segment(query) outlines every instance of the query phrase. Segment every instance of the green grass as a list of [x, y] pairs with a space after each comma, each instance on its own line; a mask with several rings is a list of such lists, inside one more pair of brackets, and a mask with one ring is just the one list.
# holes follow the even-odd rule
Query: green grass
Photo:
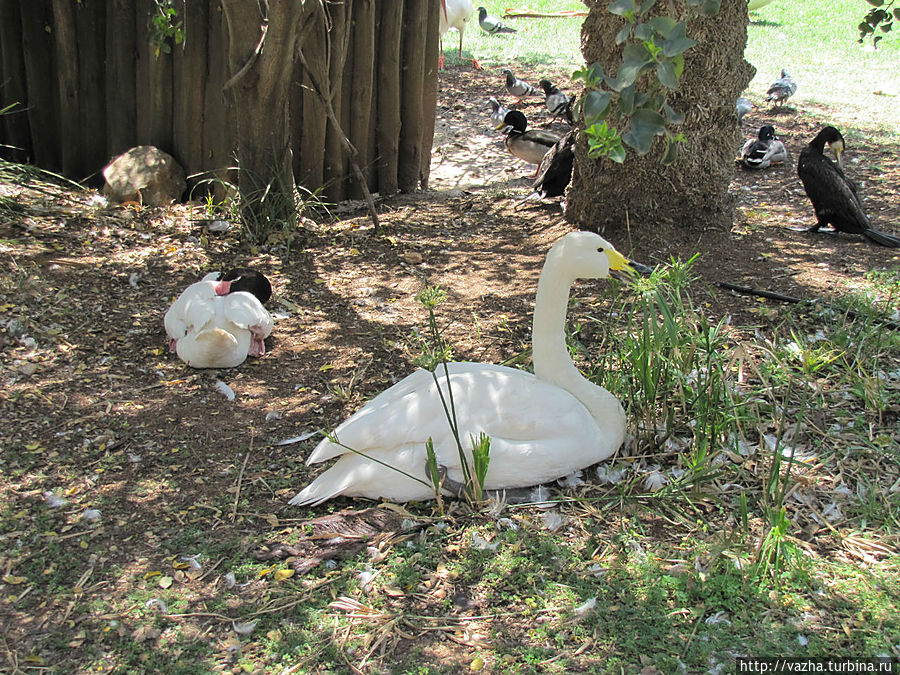
[[[515, 34], [490, 35], [479, 29], [477, 8], [465, 31], [463, 42], [463, 60], [477, 59], [485, 68], [516, 63], [536, 67], [544, 66], [569, 73], [581, 62], [580, 43], [581, 18], [552, 18], [542, 19], [532, 18], [502, 19], [505, 24], [517, 30]], [[516, 6], [542, 12], [553, 12], [567, 10], [586, 11], [585, 5], [578, 0], [536, 0]], [[458, 35], [455, 30], [450, 30], [443, 38], [445, 61], [449, 66], [460, 62], [457, 57]], [[494, 1], [481, 3], [476, 2], [475, 7], [484, 6], [492, 16], [502, 17], [504, 9], [511, 6], [509, 2]]]
[[877, 50], [859, 44], [857, 26], [870, 5], [860, 0], [834, 0], [827, 2], [778, 0], [752, 14], [745, 57], [758, 69], [749, 89], [754, 98], [763, 98], [769, 85], [780, 76], [780, 70], [785, 67], [798, 83], [798, 91], [788, 103], [800, 109], [814, 105], [829, 106], [832, 120], [839, 125], [851, 125], [867, 131], [885, 133], [896, 138], [900, 135], [900, 125], [896, 113], [900, 92], [900, 33], [896, 29], [881, 41]]
[[[836, 124], [853, 126], [865, 132], [883, 134], [895, 141], [900, 135], [900, 122], [896, 110], [900, 96], [900, 30], [888, 34], [876, 50], [858, 43], [856, 27], [869, 5], [861, 0], [835, 0], [831, 2], [778, 0], [751, 14], [745, 58], [758, 69], [748, 88], [751, 97], [761, 103], [770, 84], [779, 77], [781, 68], [785, 68], [798, 82], [798, 91], [790, 102], [803, 113], [821, 116], [825, 114], [819, 107], [828, 106], [830, 119]], [[509, 19], [504, 21], [520, 32], [511, 35], [491, 36], [480, 30], [475, 13], [463, 39], [463, 60], [477, 59], [486, 68], [518, 64], [529, 67], [568, 72], [582, 65], [580, 46], [581, 19]], [[585, 4], [576, 0], [538, 0], [526, 4], [536, 11], [585, 10]], [[448, 65], [459, 64], [456, 49], [458, 37], [455, 31], [449, 31], [444, 38], [445, 58]], [[509, 2], [484, 2], [491, 15], [501, 16]]]

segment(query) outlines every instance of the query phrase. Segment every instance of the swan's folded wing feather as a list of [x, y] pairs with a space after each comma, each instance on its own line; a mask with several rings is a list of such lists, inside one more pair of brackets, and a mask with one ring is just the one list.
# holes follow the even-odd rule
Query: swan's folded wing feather
[[[467, 363], [448, 363], [453, 394], [453, 402], [464, 448], [470, 445], [469, 436], [483, 432], [494, 438], [515, 442], [539, 442], [547, 438], [565, 437], [596, 425], [583, 405], [569, 393], [524, 371], [489, 364]], [[333, 443], [327, 438], [320, 442], [308, 459], [307, 464], [319, 462], [349, 452], [348, 447], [358, 452], [385, 451], [412, 444], [424, 444], [430, 436], [439, 451], [443, 450], [442, 462], [450, 469], [459, 465], [446, 414], [431, 372], [419, 370], [386, 390], [337, 427], [333, 433], [340, 444]], [[439, 381], [448, 407], [446, 380], [439, 366]]]
[[248, 329], [252, 327], [258, 327], [263, 337], [267, 337], [271, 332], [273, 325], [273, 321], [270, 314], [253, 294], [245, 291], [237, 291], [223, 296], [224, 306], [224, 314], [227, 319], [241, 328]]
[[191, 326], [199, 329], [211, 319], [215, 312], [213, 304], [216, 295], [214, 282], [203, 281], [192, 284], [185, 288], [166, 313], [164, 322], [168, 335], [176, 340], [182, 338]]

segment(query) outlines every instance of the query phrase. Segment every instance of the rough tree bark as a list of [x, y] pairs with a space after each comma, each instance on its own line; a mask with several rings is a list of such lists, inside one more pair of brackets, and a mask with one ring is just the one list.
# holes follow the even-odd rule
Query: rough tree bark
[[269, 0], [267, 16], [260, 3], [246, 0], [222, 0], [228, 28], [228, 80], [225, 84], [226, 99], [234, 112], [239, 170], [238, 182], [244, 211], [250, 224], [289, 220], [294, 209], [291, 146], [291, 129], [289, 113], [290, 85], [297, 43], [301, 38], [302, 18], [310, 6], [321, 0]]
[[[736, 100], [752, 77], [755, 69], [742, 58], [747, 38], [747, 3], [739, 0], [724, 0], [716, 17], [695, 17], [698, 11], [687, 7], [686, 3], [672, 0], [666, 3], [660, 2], [651, 11], [652, 15], [672, 12], [677, 21], [689, 16], [688, 35], [698, 43], [685, 54], [685, 66], [679, 91], [669, 99], [672, 107], [686, 116], [680, 129], [686, 140], [679, 148], [679, 158], [671, 167], [660, 165], [661, 146], [657, 145], [643, 158], [630, 151], [625, 163], [620, 165], [607, 158], [592, 159], [587, 156], [587, 145], [582, 137], [576, 145], [575, 167], [568, 197], [566, 218], [583, 228], [598, 231], [625, 226], [626, 217], [634, 230], [644, 227], [652, 228], [661, 222], [693, 227], [731, 228], [734, 206], [727, 189], [734, 170], [733, 161], [740, 139], [734, 110]], [[582, 29], [582, 52], [587, 63], [600, 62], [606, 72], [614, 72], [621, 61], [621, 47], [615, 44], [615, 35], [623, 25], [622, 18], [608, 12], [608, 0], [587, 0], [590, 11]]]

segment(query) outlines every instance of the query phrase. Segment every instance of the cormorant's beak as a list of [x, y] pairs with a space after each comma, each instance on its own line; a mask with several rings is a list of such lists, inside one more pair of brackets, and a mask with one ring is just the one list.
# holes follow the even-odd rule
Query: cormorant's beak
[[838, 167], [842, 168], [842, 154], [844, 150], [844, 146], [842, 141], [839, 140], [830, 145], [830, 147], [835, 156], [836, 162]]

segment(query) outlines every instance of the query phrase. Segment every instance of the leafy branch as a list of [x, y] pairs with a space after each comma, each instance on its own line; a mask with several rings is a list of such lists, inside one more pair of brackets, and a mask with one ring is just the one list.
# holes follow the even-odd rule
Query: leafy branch
[[[625, 23], [616, 36], [616, 45], [625, 44], [615, 76], [606, 73], [601, 64], [595, 63], [573, 74], [573, 79], [582, 80], [587, 90], [580, 103], [590, 157], [595, 158], [606, 156], [618, 163], [625, 162], [627, 145], [642, 156], [649, 152], [657, 136], [666, 136], [666, 148], [661, 159], [664, 166], [673, 163], [677, 157], [678, 144], [684, 141], [683, 135], [671, 130], [684, 122], [684, 115], [674, 110], [668, 102], [668, 95], [678, 89], [684, 66], [684, 53], [697, 43], [687, 36], [687, 23], [666, 15], [645, 18], [657, 0], [613, 0], [608, 7], [610, 12], [623, 18]], [[711, 16], [717, 14], [722, 0], [685, 0], [690, 7], [698, 7], [704, 15]]]
[[873, 46], [877, 46], [878, 42], [883, 39], [884, 35], [875, 35], [876, 30], [886, 34], [892, 30], [894, 19], [900, 21], [900, 7], [894, 7], [895, 0], [886, 1], [882, 0], [866, 0], [872, 7], [858, 26], [859, 32], [858, 43], [863, 43], [867, 37], [873, 37]]
[[148, 43], [155, 48], [155, 57], [159, 58], [160, 52], [168, 54], [172, 51], [170, 40], [177, 45], [184, 41], [183, 21], [177, 20], [177, 12], [173, 0], [155, 0], [155, 9], [149, 20], [148, 35]]

